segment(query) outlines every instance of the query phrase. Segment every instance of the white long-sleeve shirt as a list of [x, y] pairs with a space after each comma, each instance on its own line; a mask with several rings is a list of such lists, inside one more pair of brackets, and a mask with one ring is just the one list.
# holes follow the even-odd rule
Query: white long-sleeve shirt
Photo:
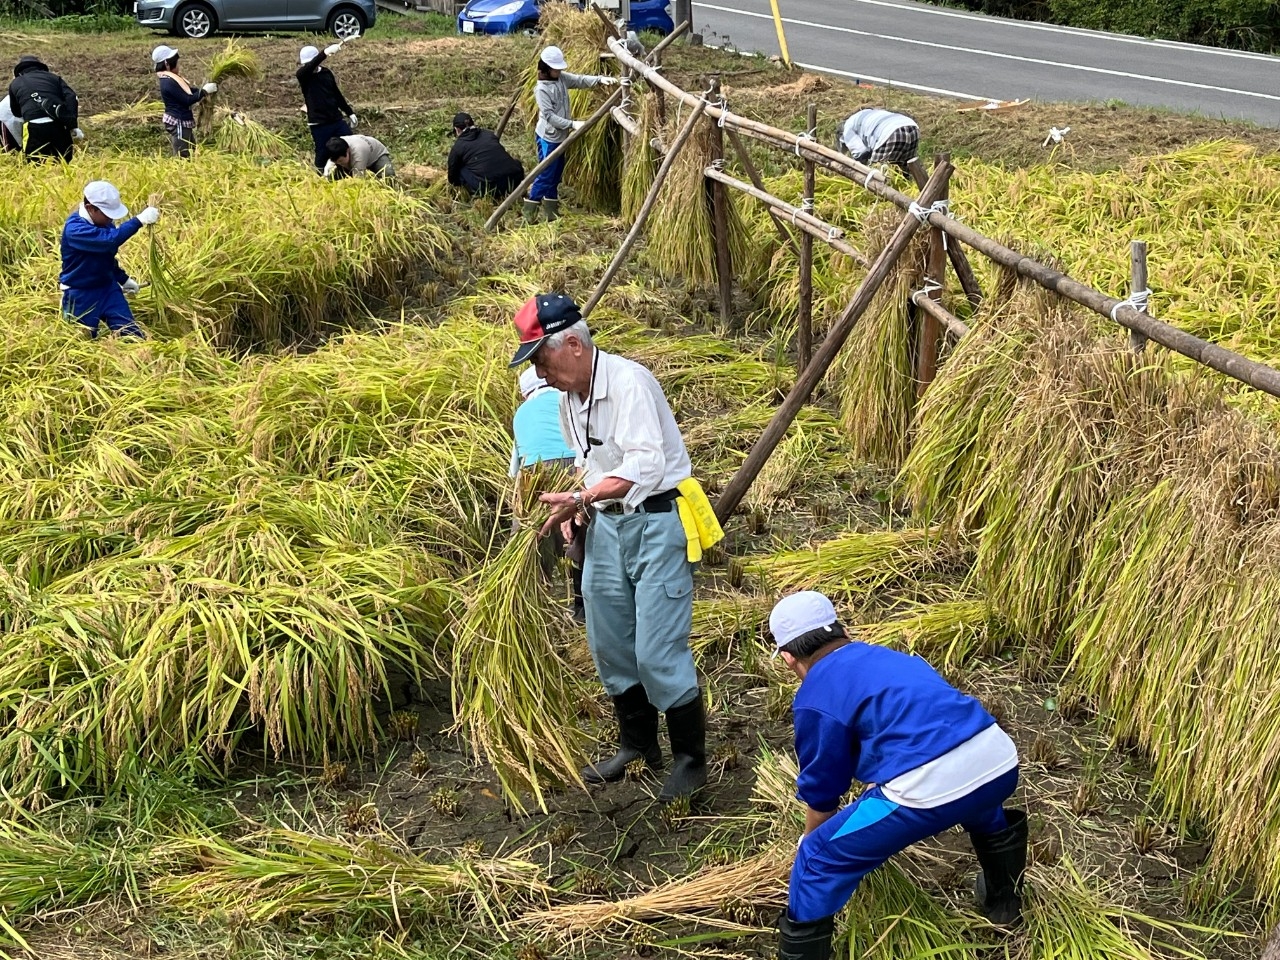
[[[576, 466], [583, 470], [586, 488], [609, 476], [629, 480], [634, 484], [621, 501], [626, 512], [630, 512], [651, 495], [668, 491], [692, 475], [691, 461], [672, 412], [659, 384], [650, 372], [635, 361], [597, 350], [598, 359], [591, 389], [585, 401], [574, 391], [563, 393], [560, 405], [561, 430], [568, 445], [575, 451]], [[601, 506], [616, 501], [601, 500]]]
[[0, 121], [8, 130], [10, 135], [17, 144], [21, 145], [23, 141], [23, 121], [12, 112], [10, 102], [10, 98], [6, 95], [0, 102]]

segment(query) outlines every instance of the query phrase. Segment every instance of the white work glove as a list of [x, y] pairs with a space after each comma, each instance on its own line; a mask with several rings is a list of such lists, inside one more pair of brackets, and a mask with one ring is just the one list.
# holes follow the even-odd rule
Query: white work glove
[[143, 225], [153, 225], [158, 222], [160, 216], [160, 212], [155, 206], [148, 206], [138, 213], [137, 218]]
[[322, 174], [325, 179], [333, 179], [335, 176], [338, 168], [332, 159], [326, 161]]
[[619, 83], [619, 79], [611, 76], [599, 76], [597, 79], [597, 85], [608, 87], [617, 86]]
[[581, 130], [586, 124], [584, 120], [571, 120], [571, 127], [574, 132]]
[[85, 135], [81, 128], [76, 127], [72, 132], [73, 139], [84, 139]]
[[121, 288], [124, 293], [130, 295], [138, 293], [140, 289], [140, 283], [135, 279], [131, 277], [121, 284]]
[[219, 88], [217, 83], [211, 81], [204, 84], [202, 88], [203, 92], [210, 95], [217, 93]]
[[353, 130], [357, 128], [359, 123], [359, 119], [357, 115], [353, 113], [349, 117], [349, 125], [351, 128]]
[[342, 47], [342, 43], [338, 42], [327, 46], [323, 51], [326, 56], [332, 56], [338, 53]]

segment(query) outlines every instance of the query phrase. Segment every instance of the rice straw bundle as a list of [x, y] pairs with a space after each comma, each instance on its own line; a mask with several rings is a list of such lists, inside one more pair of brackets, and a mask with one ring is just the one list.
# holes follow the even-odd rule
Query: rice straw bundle
[[944, 536], [941, 530], [928, 528], [908, 528], [900, 531], [853, 533], [819, 543], [815, 549], [784, 552], [754, 560], [747, 569], [763, 575], [777, 590], [817, 589], [842, 594], [870, 592], [887, 584], [919, 576], [928, 571], [962, 564], [966, 551], [954, 541]]
[[660, 156], [652, 144], [653, 139], [662, 135], [661, 126], [658, 121], [658, 93], [647, 92], [639, 95], [639, 109], [637, 119], [639, 134], [627, 138], [621, 188], [621, 211], [623, 219], [629, 222], [633, 222], [654, 182]]
[[[221, 86], [227, 79], [259, 79], [263, 76], [261, 66], [255, 53], [239, 44], [235, 39], [231, 39], [219, 53], [214, 56], [210, 62], [209, 80]], [[212, 134], [220, 89], [218, 94], [208, 94], [199, 103], [196, 116], [197, 128], [203, 138]]]
[[262, 159], [281, 159], [291, 154], [292, 149], [286, 140], [242, 112], [218, 110], [220, 121], [217, 126], [215, 143], [219, 149], [232, 153], [239, 153]]

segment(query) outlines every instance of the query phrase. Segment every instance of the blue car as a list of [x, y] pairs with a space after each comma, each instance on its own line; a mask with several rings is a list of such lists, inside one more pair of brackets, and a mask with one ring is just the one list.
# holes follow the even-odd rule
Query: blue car
[[[470, 0], [457, 17], [458, 32], [469, 34], [502, 34], [536, 30], [539, 14], [538, 4], [533, 0]], [[629, 28], [636, 31], [655, 30], [665, 35], [672, 31], [674, 24], [667, 10], [668, 0], [631, 0]]]

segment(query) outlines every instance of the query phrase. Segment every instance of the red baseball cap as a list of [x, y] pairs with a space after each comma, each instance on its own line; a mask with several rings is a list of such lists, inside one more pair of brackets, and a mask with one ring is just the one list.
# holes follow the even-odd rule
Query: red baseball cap
[[509, 366], [514, 367], [530, 360], [549, 336], [567, 329], [582, 319], [580, 308], [569, 296], [561, 293], [546, 293], [530, 298], [517, 312], [513, 321], [520, 339], [520, 344]]

